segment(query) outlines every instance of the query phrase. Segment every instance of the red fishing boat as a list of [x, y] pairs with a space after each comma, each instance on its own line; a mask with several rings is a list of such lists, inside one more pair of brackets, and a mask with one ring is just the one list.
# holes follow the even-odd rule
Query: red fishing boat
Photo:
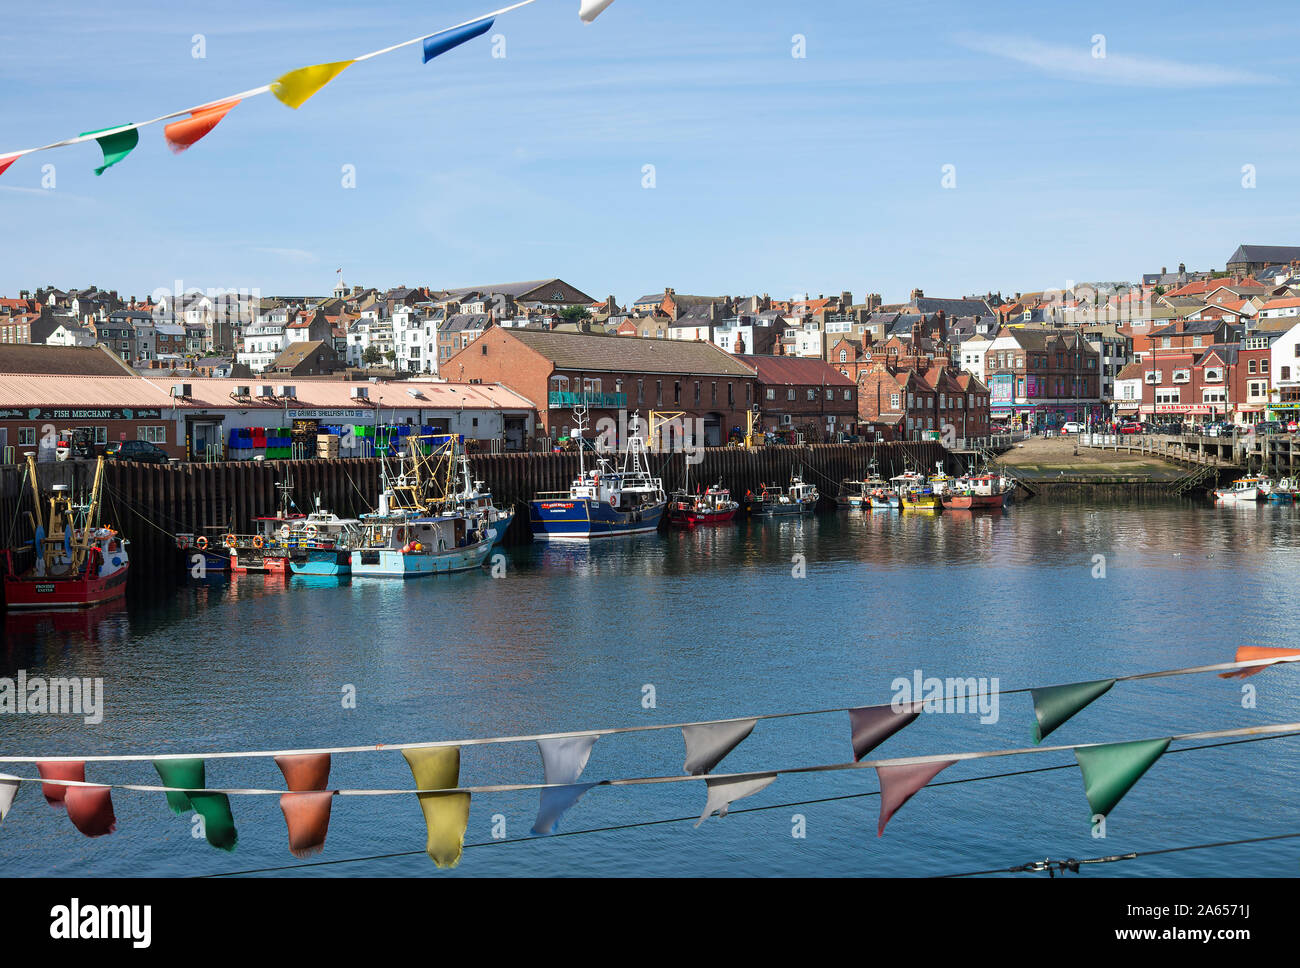
[[34, 564], [24, 572], [16, 574], [13, 549], [6, 550], [7, 570], [4, 583], [6, 607], [11, 610], [41, 611], [86, 608], [122, 597], [125, 591], [129, 570], [128, 542], [112, 528], [98, 522], [103, 474], [103, 457], [98, 461], [90, 501], [84, 505], [74, 504], [68, 485], [55, 485], [47, 502], [40, 494], [34, 453], [27, 457], [34, 498]]
[[944, 509], [969, 510], [1002, 508], [1004, 500], [1000, 476], [990, 474], [983, 474], [961, 478], [951, 482], [948, 489], [941, 499]]
[[722, 487], [720, 482], [702, 493], [690, 494], [679, 492], [672, 496], [669, 506], [669, 523], [676, 526], [685, 527], [722, 524], [733, 520], [740, 507], [739, 503], [733, 500], [728, 489]]

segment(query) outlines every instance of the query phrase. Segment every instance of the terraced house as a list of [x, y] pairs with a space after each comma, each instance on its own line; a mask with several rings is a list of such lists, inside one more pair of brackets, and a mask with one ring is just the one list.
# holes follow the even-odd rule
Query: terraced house
[[991, 411], [994, 418], [1012, 419], [1017, 426], [1056, 426], [1064, 422], [1102, 416], [1100, 389], [1100, 353], [1078, 330], [1059, 330], [1024, 327], [1003, 327], [985, 352], [984, 367], [991, 396]]

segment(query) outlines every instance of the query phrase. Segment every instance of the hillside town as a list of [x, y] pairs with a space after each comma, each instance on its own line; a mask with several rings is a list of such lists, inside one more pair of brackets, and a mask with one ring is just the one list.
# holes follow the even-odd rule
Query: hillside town
[[96, 287], [64, 290], [47, 285], [0, 299], [0, 443], [7, 463], [33, 447], [50, 460], [71, 434], [92, 451], [110, 444], [142, 440], [167, 459], [212, 460], [316, 454], [309, 436], [334, 431], [361, 455], [374, 437], [342, 429], [407, 424], [464, 436], [482, 450], [546, 450], [572, 437], [574, 407], [584, 406], [593, 420], [646, 411], [671, 412], [698, 429], [699, 444], [718, 447], [758, 431], [772, 442], [943, 440], [959, 444], [1009, 430], [1046, 433], [1155, 427], [1206, 432], [1293, 430], [1300, 413], [1300, 246], [1239, 245], [1220, 268], [1163, 267], [1132, 282], [1073, 283], [1057, 290], [934, 297], [914, 288], [905, 302], [885, 303], [880, 295], [686, 295], [668, 286], [623, 305], [556, 278], [455, 288], [347, 286], [340, 275], [329, 296], [265, 296], [253, 291], [160, 290], [143, 299]]

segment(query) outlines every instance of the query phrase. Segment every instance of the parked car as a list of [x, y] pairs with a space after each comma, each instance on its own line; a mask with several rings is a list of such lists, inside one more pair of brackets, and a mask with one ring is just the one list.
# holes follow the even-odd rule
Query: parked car
[[1062, 426], [1060, 431], [1064, 434], [1074, 434], [1083, 432], [1085, 428], [1081, 422], [1071, 421], [1067, 421]]
[[1118, 432], [1122, 435], [1133, 435], [1141, 433], [1142, 429], [1140, 424], [1136, 422], [1126, 422], [1118, 424]]
[[104, 453], [105, 458], [120, 460], [163, 464], [168, 463], [170, 459], [166, 451], [154, 444], [143, 440], [129, 440], [131, 441], [111, 442], [105, 446]]
[[1271, 420], [1266, 421], [1260, 421], [1254, 424], [1254, 432], [1258, 434], [1274, 434], [1283, 432], [1279, 421]]

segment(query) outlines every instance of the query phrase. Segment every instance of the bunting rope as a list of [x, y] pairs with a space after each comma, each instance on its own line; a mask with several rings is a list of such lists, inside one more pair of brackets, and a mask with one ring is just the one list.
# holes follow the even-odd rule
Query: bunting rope
[[[705, 781], [739, 780], [770, 776], [823, 773], [872, 768], [920, 766], [1013, 756], [1108, 748], [1118, 744], [1113, 741], [1051, 746], [1022, 747], [988, 751], [971, 751], [789, 767], [748, 770], [742, 772], [619, 778], [591, 782], [588, 786], [633, 786]], [[137, 792], [264, 796], [284, 796], [285, 789], [247, 788], [187, 788], [142, 784], [121, 784], [52, 778], [6, 776], [10, 780], [20, 783], [38, 783], [49, 786], [117, 789]], [[338, 796], [415, 796], [437, 794], [482, 794], [563, 789], [572, 787], [574, 783], [515, 783], [471, 786], [387, 789], [332, 789], [325, 792]], [[1277, 737], [1300, 734], [1300, 721], [1175, 735], [1170, 737], [1119, 742], [1180, 742], [1237, 737]]]
[[[851, 712], [861, 706], [847, 706], [820, 709], [750, 715], [708, 720], [517, 735], [400, 743], [257, 751], [226, 751], [202, 753], [115, 754], [97, 755], [0, 755], [0, 763], [75, 762], [152, 762], [157, 760], [267, 758], [286, 756], [379, 752], [521, 743], [679, 729]], [[1109, 677], [1098, 681], [1128, 682], [1207, 673], [1230, 673], [1300, 662], [1300, 649], [1289, 655], [1271, 655], [1267, 657]], [[1069, 687], [1077, 684], [1058, 684], [1046, 686], [981, 691], [965, 698], [969, 701], [985, 696], [1007, 696]], [[946, 694], [935, 702], [954, 698]]]
[[[138, 144], [140, 129], [171, 120], [164, 131], [169, 145], [176, 154], [184, 151], [211, 131], [232, 108], [244, 101], [269, 92], [290, 108], [298, 108], [348, 67], [423, 42], [425, 62], [490, 30], [495, 18], [531, 4], [536, 0], [520, 0], [513, 4], [449, 27], [341, 61], [306, 66], [290, 71], [268, 84], [146, 120], [102, 128], [36, 147], [0, 153], [0, 175], [20, 157], [38, 152], [94, 141], [99, 143], [104, 154], [104, 164], [94, 170], [97, 175], [126, 157]], [[581, 0], [579, 13], [582, 20], [590, 24], [613, 0]]]

